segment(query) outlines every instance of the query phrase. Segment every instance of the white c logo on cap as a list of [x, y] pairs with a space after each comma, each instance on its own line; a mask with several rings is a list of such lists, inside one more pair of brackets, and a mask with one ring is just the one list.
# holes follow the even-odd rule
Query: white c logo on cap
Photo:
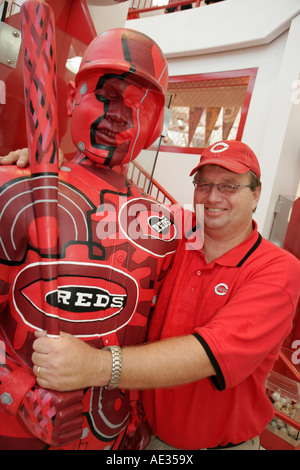
[[229, 147], [228, 143], [220, 142], [215, 144], [214, 144], [212, 148], [211, 147], [210, 152], [215, 153], [219, 153], [224, 151], [228, 149]]

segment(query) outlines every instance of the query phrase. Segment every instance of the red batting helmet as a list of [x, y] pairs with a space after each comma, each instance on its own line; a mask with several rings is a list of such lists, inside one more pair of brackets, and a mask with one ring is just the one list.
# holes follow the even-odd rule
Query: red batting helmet
[[159, 47], [151, 38], [140, 32], [133, 30], [122, 28], [115, 28], [102, 33], [96, 37], [88, 47], [83, 56], [80, 67], [75, 79], [76, 86], [88, 72], [103, 69], [107, 72], [129, 72], [126, 78], [143, 86], [148, 87], [159, 92], [163, 99], [167, 89], [168, 79], [168, 69], [166, 60], [163, 53]]

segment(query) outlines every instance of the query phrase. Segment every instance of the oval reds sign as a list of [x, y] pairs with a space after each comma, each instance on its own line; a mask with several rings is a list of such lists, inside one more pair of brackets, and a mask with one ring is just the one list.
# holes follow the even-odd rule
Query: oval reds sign
[[110, 266], [88, 263], [73, 263], [57, 261], [58, 273], [57, 279], [58, 289], [54, 288], [53, 280], [47, 277], [47, 271], [51, 266], [52, 262], [35, 263], [25, 267], [18, 274], [15, 280], [13, 291], [13, 300], [16, 312], [28, 326], [34, 329], [42, 330], [46, 329], [46, 316], [56, 316], [59, 320], [61, 330], [76, 336], [89, 338], [102, 336], [117, 331], [129, 322], [137, 306], [139, 294], [138, 284], [134, 278], [117, 269]]
[[144, 198], [131, 199], [122, 205], [119, 212], [119, 218], [120, 230], [133, 244], [155, 256], [164, 257], [168, 254], [175, 252], [177, 247], [177, 230], [173, 213], [167, 207], [152, 200]]

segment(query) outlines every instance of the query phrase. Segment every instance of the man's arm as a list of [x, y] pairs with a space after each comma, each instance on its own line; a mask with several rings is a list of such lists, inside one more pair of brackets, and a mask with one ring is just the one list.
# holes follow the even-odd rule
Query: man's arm
[[139, 346], [127, 347], [122, 348], [122, 360], [123, 364], [121, 376], [119, 384], [119, 388], [140, 389], [168, 387], [184, 384], [217, 374], [214, 369], [204, 349], [197, 339], [192, 335], [182, 337], [172, 338]]
[[[192, 382], [216, 374], [214, 369], [204, 349], [194, 336], [190, 335], [184, 337], [172, 338], [153, 343], [134, 346], [122, 347], [122, 370], [118, 388], [133, 389], [142, 389], [168, 387]], [[42, 333], [37, 333], [38, 338], [34, 344], [34, 352], [32, 358], [38, 383], [43, 387], [60, 391], [74, 390], [91, 386], [104, 386], [109, 383], [112, 371], [112, 359], [111, 352], [107, 350], [97, 350], [71, 335], [61, 333], [60, 339], [52, 339], [47, 337]]]

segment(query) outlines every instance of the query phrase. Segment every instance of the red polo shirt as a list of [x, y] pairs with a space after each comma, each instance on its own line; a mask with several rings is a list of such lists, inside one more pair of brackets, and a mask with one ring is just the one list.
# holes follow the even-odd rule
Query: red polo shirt
[[186, 385], [143, 392], [143, 404], [154, 435], [173, 446], [184, 449], [198, 449], [246, 441], [258, 435], [273, 417], [273, 408], [265, 392], [265, 380], [278, 356], [283, 341], [290, 331], [299, 295], [300, 263], [296, 258], [261, 237], [255, 224], [253, 233], [242, 243], [208, 265], [201, 250], [190, 250], [186, 240], [182, 240], [175, 258], [173, 266], [166, 278], [150, 323], [149, 341], [184, 335], [194, 334], [205, 349], [216, 371], [215, 376]]

